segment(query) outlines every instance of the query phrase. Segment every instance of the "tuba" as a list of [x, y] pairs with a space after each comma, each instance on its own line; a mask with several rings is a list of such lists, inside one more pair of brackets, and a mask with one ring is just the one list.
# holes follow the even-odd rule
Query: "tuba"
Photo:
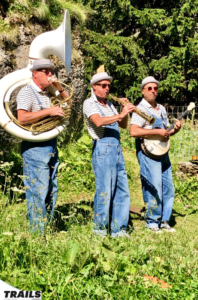
[[31, 81], [32, 77], [32, 73], [30, 69], [34, 60], [42, 58], [48, 58], [49, 55], [56, 55], [65, 65], [67, 74], [71, 73], [70, 72], [71, 62], [71, 29], [70, 18], [68, 10], [66, 10], [64, 15], [64, 19], [61, 25], [55, 30], [49, 32], [43, 33], [36, 37], [32, 42], [30, 46], [29, 57], [29, 63], [27, 67], [23, 69], [13, 72], [7, 75], [0, 80], [0, 125], [9, 133], [20, 139], [33, 142], [46, 141], [54, 138], [60, 134], [66, 127], [68, 123], [67, 119], [63, 120], [63, 122], [56, 127], [52, 129], [45, 132], [42, 132], [36, 135], [33, 132], [19, 126], [15, 123], [13, 118], [11, 116], [7, 111], [9, 111], [9, 101], [12, 93], [17, 87], [23, 86], [27, 84]]

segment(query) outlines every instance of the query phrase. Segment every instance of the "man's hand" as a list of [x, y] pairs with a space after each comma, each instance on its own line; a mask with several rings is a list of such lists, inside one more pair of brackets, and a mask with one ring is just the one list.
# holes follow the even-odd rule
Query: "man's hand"
[[175, 131], [179, 131], [181, 128], [181, 122], [177, 119], [174, 127]]
[[170, 132], [170, 134], [171, 136], [177, 133], [181, 128], [181, 122], [177, 119], [175, 123], [174, 127]]
[[58, 106], [54, 107], [51, 107], [50, 110], [50, 116], [59, 116], [64, 117], [65, 115], [64, 111]]
[[[168, 138], [170, 136], [170, 132], [168, 130], [164, 129], [156, 129], [158, 130], [157, 135], [162, 136], [160, 137]], [[155, 128], [154, 130], [156, 130]]]
[[123, 117], [124, 117], [135, 110], [135, 106], [131, 103], [129, 103], [124, 106], [120, 115]]
[[[125, 104], [129, 103], [129, 100], [127, 98], [121, 98], [119, 99], [123, 101], [127, 103]], [[123, 105], [121, 104], [121, 106], [125, 106]]]
[[63, 89], [63, 88], [59, 82], [58, 82], [56, 77], [54, 76], [50, 77], [49, 76], [49, 80], [48, 78], [50, 84], [51, 84], [53, 88], [57, 89], [58, 91], [62, 91]]
[[135, 110], [135, 106], [131, 103], [129, 103], [124, 106], [123, 107], [122, 112], [120, 114], [121, 120], [118, 122], [120, 127], [123, 128], [127, 128], [128, 120], [128, 113], [130, 113], [134, 111]]

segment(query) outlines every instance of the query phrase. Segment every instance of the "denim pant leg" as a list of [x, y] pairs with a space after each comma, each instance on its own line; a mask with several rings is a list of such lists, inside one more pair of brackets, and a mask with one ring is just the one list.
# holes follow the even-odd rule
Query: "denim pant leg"
[[147, 209], [145, 215], [146, 223], [146, 227], [150, 228], [157, 227], [158, 227], [162, 219], [162, 165], [161, 161], [156, 161], [148, 157], [141, 152], [143, 151], [139, 151], [138, 154], [138, 160], [140, 164], [140, 172], [142, 184], [143, 198], [146, 205], [147, 205]]
[[58, 194], [58, 185], [57, 174], [59, 162], [58, 154], [58, 150], [56, 149], [55, 149], [51, 158], [50, 163], [49, 161], [50, 175], [49, 191], [45, 200], [46, 208], [48, 208], [48, 212], [50, 213], [50, 221], [52, 220], [54, 213], [55, 206]]
[[94, 219], [93, 221], [94, 225], [94, 229], [100, 230], [101, 229], [107, 229], [109, 224], [109, 213], [111, 198], [111, 187], [112, 183], [111, 180], [112, 176], [111, 163], [111, 153], [110, 148], [112, 147], [107, 144], [98, 142], [94, 150], [92, 158], [92, 163], [93, 171], [95, 176], [95, 180], [96, 190], [94, 200]]
[[26, 188], [26, 193], [28, 212], [31, 230], [36, 232], [39, 228], [42, 232], [47, 221], [47, 214], [45, 202], [49, 189], [49, 182], [50, 170], [48, 164], [52, 156], [53, 149], [49, 146], [50, 147], [37, 147], [29, 149], [22, 154], [23, 158], [24, 174], [27, 178], [24, 179], [24, 185]]
[[124, 160], [121, 148], [122, 147], [118, 146], [118, 159], [116, 169], [117, 177], [116, 181], [115, 194], [113, 198], [112, 207], [112, 216], [111, 227], [112, 233], [116, 233], [122, 230], [125, 230], [128, 224], [129, 216], [130, 201], [130, 197], [128, 183]]
[[162, 163], [162, 176], [163, 192], [163, 196], [162, 215], [162, 222], [167, 221], [167, 223], [170, 219], [172, 212], [173, 205], [174, 199], [174, 186], [172, 178], [172, 169], [168, 154], [163, 158]]

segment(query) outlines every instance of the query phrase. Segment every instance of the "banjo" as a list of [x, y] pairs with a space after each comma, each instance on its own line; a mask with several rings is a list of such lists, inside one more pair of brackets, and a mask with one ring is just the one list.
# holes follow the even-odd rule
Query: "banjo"
[[[162, 157], [169, 151], [170, 147], [170, 139], [168, 138], [161, 137], [158, 135], [154, 135], [144, 139], [142, 137], [141, 142], [141, 146], [142, 150], [144, 153], [145, 154], [151, 158], [158, 159]], [[185, 116], [188, 115], [189, 112], [195, 108], [195, 103], [191, 102], [188, 106], [186, 111], [181, 114], [177, 119], [180, 120]], [[170, 132], [174, 127], [175, 123], [174, 122], [167, 130]]]

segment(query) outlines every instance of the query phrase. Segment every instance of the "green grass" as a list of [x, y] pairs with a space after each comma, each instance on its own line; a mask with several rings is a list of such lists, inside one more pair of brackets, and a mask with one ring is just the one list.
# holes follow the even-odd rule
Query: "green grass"
[[[26, 201], [5, 206], [6, 198], [1, 197], [0, 206], [0, 278], [10, 284], [20, 289], [27, 290], [42, 290], [42, 299], [46, 300], [50, 299], [124, 299], [161, 299], [198, 299], [198, 262], [197, 258], [198, 252], [198, 219], [197, 202], [190, 207], [184, 205], [179, 196], [175, 200], [171, 222], [177, 233], [162, 232], [161, 236], [146, 230], [144, 220], [135, 214], [130, 214], [129, 230], [130, 240], [124, 238], [114, 239], [107, 237], [103, 239], [93, 236], [92, 231], [92, 219], [93, 215], [92, 202], [94, 191], [94, 181], [91, 171], [91, 144], [86, 132], [83, 136], [77, 143], [71, 145], [61, 153], [61, 163], [66, 164], [60, 173], [63, 178], [59, 178], [60, 191], [56, 209], [56, 222], [47, 228], [45, 236], [31, 235], [28, 231], [29, 223], [27, 217]], [[143, 204], [139, 174], [139, 166], [133, 149], [123, 145], [130, 190], [132, 205], [141, 208]], [[145, 275], [155, 276], [172, 286], [164, 290], [159, 284], [154, 284], [145, 278]], [[126, 131], [123, 135], [122, 143], [131, 144]], [[172, 157], [173, 166], [176, 170], [176, 163]], [[70, 154], [76, 149], [76, 157]], [[73, 179], [68, 179], [72, 171]], [[174, 176], [174, 182], [179, 181]], [[83, 164], [77, 164], [80, 160]]]

